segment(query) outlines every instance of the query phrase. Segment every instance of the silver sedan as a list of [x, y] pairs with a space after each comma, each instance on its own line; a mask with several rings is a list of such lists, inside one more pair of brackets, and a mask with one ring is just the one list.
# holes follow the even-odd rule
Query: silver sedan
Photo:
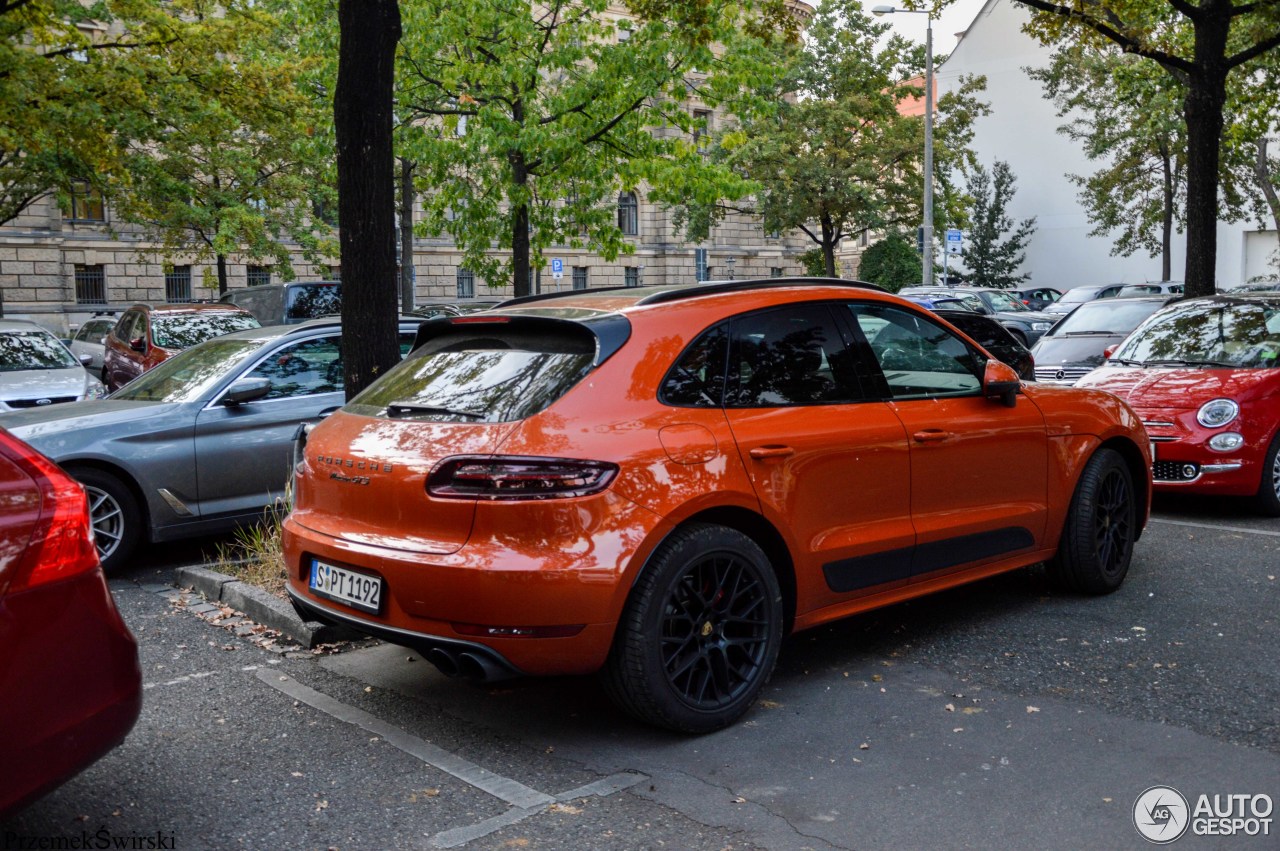
[[[314, 422], [344, 404], [340, 324], [335, 320], [318, 320], [310, 323], [253, 329], [216, 338], [166, 360], [108, 398], [0, 415], [0, 424], [60, 464], [86, 487], [99, 553], [107, 571], [121, 567], [141, 540], [165, 541], [224, 531], [263, 519], [265, 511], [282, 501], [290, 468], [293, 437], [299, 423]], [[402, 355], [408, 351], [421, 320], [401, 320], [399, 330]]]

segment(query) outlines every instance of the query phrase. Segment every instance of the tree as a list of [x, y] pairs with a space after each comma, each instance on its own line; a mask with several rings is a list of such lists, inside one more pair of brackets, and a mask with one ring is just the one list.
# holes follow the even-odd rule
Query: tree
[[401, 18], [397, 0], [339, 0], [338, 13], [341, 36], [334, 104], [334, 124], [336, 132], [340, 237], [343, 274], [342, 337], [346, 394], [349, 399], [400, 361], [396, 324], [396, 265], [394, 235], [393, 97], [396, 47], [401, 34]]
[[103, 194], [131, 179], [126, 163], [129, 146], [156, 110], [153, 100], [162, 83], [179, 86], [185, 81], [152, 77], [153, 61], [175, 46], [200, 37], [204, 24], [193, 15], [204, 5], [198, 0], [81, 3], [77, 0], [0, 0], [0, 224], [11, 221], [36, 199], [54, 190], [67, 200], [75, 183], [86, 181]]
[[1232, 74], [1249, 76], [1254, 63], [1280, 44], [1280, 3], [1268, 0], [1038, 0], [1019, 0], [1023, 5], [1045, 14], [1035, 15], [1027, 29], [1047, 44], [1066, 39], [1095, 43], [1112, 42], [1125, 51], [1154, 61], [1184, 86], [1183, 114], [1187, 136], [1187, 249], [1185, 281], [1187, 295], [1210, 295], [1216, 291], [1215, 276], [1219, 175], [1228, 79]]
[[968, 191], [973, 203], [968, 241], [963, 260], [969, 272], [970, 282], [978, 286], [1008, 288], [1029, 279], [1030, 275], [1017, 273], [1025, 259], [1026, 246], [1035, 229], [1035, 217], [1028, 218], [1016, 225], [1006, 209], [1016, 190], [1016, 180], [1007, 163], [996, 160], [990, 173], [980, 165], [976, 166], [968, 184]]
[[[512, 279], [517, 296], [530, 293], [530, 270], [543, 264], [542, 250], [553, 244], [590, 245], [610, 260], [632, 249], [618, 223], [617, 198], [648, 183], [652, 200], [676, 196], [717, 197], [745, 192], [745, 183], [701, 154], [687, 136], [695, 121], [685, 107], [691, 94], [709, 107], [725, 103], [751, 87], [771, 24], [781, 24], [781, 1], [769, 0], [769, 15], [731, 0], [659, 0], [627, 4], [633, 18], [614, 19], [608, 0], [550, 0], [537, 4], [425, 0], [408, 6], [402, 61], [406, 70], [397, 102], [405, 117], [399, 139], [402, 154], [417, 163], [419, 185], [426, 189], [424, 231], [450, 234], [463, 253], [465, 267], [489, 280]], [[509, 260], [494, 254], [494, 249], [510, 249]]]
[[[776, 111], [744, 123], [742, 131], [726, 134], [722, 141], [726, 161], [761, 186], [754, 206], [723, 207], [762, 215], [767, 231], [801, 229], [822, 251], [827, 275], [835, 275], [835, 252], [843, 237], [895, 227], [921, 216], [923, 117], [904, 115], [900, 107], [921, 94], [924, 51], [895, 36], [878, 46], [889, 27], [868, 17], [855, 0], [823, 0], [807, 29], [805, 44], [781, 84], [777, 104]], [[935, 132], [936, 172], [966, 165], [973, 118], [985, 109], [973, 96], [984, 82], [967, 78], [959, 91], [940, 99]]]
[[859, 279], [879, 285], [892, 292], [898, 292], [902, 287], [918, 284], [922, 277], [921, 257], [911, 242], [900, 234], [891, 233], [872, 245], [862, 254], [858, 275]]
[[122, 219], [141, 225], [147, 238], [157, 244], [153, 252], [169, 262], [179, 256], [215, 260], [219, 293], [227, 292], [227, 256], [232, 254], [272, 264], [286, 281], [293, 277], [289, 241], [299, 244], [312, 262], [337, 251], [328, 238], [329, 226], [312, 216], [312, 201], [328, 193], [322, 176], [325, 166], [307, 139], [307, 129], [326, 119], [317, 114], [316, 104], [298, 88], [308, 60], [277, 46], [281, 31], [278, 21], [259, 10], [230, 7], [204, 21], [200, 38], [173, 43], [162, 55], [149, 59], [148, 77], [166, 82], [152, 95], [153, 114], [124, 158], [132, 179], [127, 191], [117, 193], [115, 208]]

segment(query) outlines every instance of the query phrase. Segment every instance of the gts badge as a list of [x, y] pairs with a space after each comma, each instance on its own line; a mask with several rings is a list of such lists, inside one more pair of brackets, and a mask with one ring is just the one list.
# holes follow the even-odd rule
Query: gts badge
[[366, 476], [347, 476], [338, 472], [332, 472], [329, 478], [332, 480], [359, 485], [368, 485], [370, 482], [370, 478]]

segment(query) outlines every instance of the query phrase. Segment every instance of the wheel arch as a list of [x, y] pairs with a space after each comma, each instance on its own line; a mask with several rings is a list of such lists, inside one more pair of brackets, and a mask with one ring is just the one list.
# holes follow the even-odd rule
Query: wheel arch
[[703, 523], [723, 526], [734, 530], [753, 540], [763, 551], [773, 567], [783, 596], [784, 635], [789, 635], [794, 627], [797, 598], [797, 586], [794, 561], [783, 537], [770, 521], [759, 513], [746, 508], [735, 506], [719, 506], [703, 510], [684, 519], [671, 532], [675, 531], [691, 523]]
[[92, 469], [113, 476], [127, 489], [137, 502], [138, 510], [142, 520], [145, 534], [144, 539], [149, 542], [154, 542], [153, 527], [150, 504], [137, 480], [125, 468], [107, 461], [91, 458], [78, 458], [58, 463], [74, 478], [76, 469]]
[[1150, 473], [1141, 450], [1130, 440], [1124, 437], [1117, 436], [1104, 441], [1094, 452], [1105, 448], [1115, 451], [1121, 456], [1132, 475], [1138, 500], [1138, 516], [1141, 521], [1138, 525], [1135, 541], [1139, 540], [1144, 530], [1149, 513], [1151, 492], [1149, 487]]

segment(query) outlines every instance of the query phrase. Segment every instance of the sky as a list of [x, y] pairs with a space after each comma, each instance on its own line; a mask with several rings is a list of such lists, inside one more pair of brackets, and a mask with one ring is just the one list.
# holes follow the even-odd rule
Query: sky
[[[933, 21], [934, 49], [935, 55], [950, 54], [958, 41], [955, 35], [967, 28], [984, 4], [985, 0], [955, 0]], [[896, 32], [904, 37], [921, 44], [925, 41], [927, 18], [922, 14], [894, 14], [885, 16], [881, 20], [891, 24]], [[876, 5], [887, 5], [902, 6], [901, 2], [892, 2], [888, 0], [863, 0], [864, 9], [869, 10]]]

